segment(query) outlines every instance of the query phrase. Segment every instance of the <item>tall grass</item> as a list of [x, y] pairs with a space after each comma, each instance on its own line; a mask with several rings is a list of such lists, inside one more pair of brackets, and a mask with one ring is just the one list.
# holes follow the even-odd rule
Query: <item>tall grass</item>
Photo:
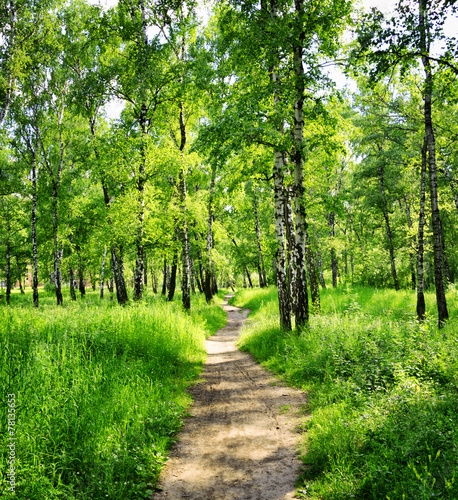
[[[12, 307], [0, 307], [0, 413], [2, 432], [0, 440], [0, 490], [6, 499], [54, 499], [121, 500], [149, 498], [166, 459], [166, 453], [182, 423], [191, 398], [186, 390], [200, 372], [205, 355], [203, 340], [225, 324], [225, 314], [217, 304], [208, 306], [202, 298], [194, 300], [191, 314], [184, 313], [179, 303], [167, 303], [159, 297], [150, 297], [144, 302], [121, 307], [109, 301], [100, 301], [95, 294], [88, 294], [87, 298], [60, 308], [48, 304], [53, 298], [40, 297], [42, 306], [37, 310], [24, 306], [26, 298], [13, 296]], [[15, 418], [16, 487], [11, 492], [8, 474], [7, 396], [15, 394], [16, 409]]]
[[[304, 425], [305, 437], [303, 459], [306, 467], [299, 491], [302, 498], [323, 499], [394, 499], [458, 498], [458, 459], [456, 454], [458, 442], [458, 323], [453, 319], [444, 330], [437, 330], [433, 294], [427, 296], [428, 318], [422, 325], [417, 323], [412, 313], [415, 309], [415, 294], [409, 291], [399, 292], [358, 287], [344, 287], [322, 293], [322, 315], [311, 317], [309, 328], [301, 332], [284, 333], [278, 329], [276, 289], [244, 291], [236, 295], [235, 304], [253, 309], [240, 340], [241, 348], [248, 349], [269, 368], [282, 375], [285, 379], [308, 392], [310, 416]], [[451, 289], [447, 295], [453, 316], [458, 302], [455, 290]]]

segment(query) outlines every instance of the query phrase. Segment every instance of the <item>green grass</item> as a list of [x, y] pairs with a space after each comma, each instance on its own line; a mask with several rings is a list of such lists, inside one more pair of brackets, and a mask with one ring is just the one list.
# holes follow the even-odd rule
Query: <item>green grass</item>
[[[52, 500], [56, 499], [119, 500], [149, 498], [166, 459], [166, 454], [182, 424], [191, 400], [187, 390], [196, 379], [205, 358], [204, 339], [226, 324], [226, 315], [217, 304], [207, 305], [204, 299], [193, 297], [191, 315], [182, 310], [179, 295], [172, 304], [157, 296], [147, 296], [144, 302], [121, 307], [107, 299], [100, 301], [97, 293], [89, 292], [85, 298], [74, 303], [65, 298], [65, 307], [55, 307], [53, 294], [40, 293], [40, 308], [30, 308], [31, 295], [12, 294], [11, 307], [0, 306], [0, 421], [2, 433], [0, 439], [0, 490], [4, 499]], [[15, 394], [16, 414], [15, 420], [16, 486], [14, 492], [10, 492], [7, 474], [9, 470], [8, 457], [7, 411], [9, 394]]]
[[[425, 499], [429, 498], [458, 499], [458, 485], [458, 324], [456, 319], [451, 320], [445, 330], [437, 330], [434, 309], [434, 294], [427, 294], [428, 320], [420, 326], [415, 319], [415, 293], [410, 291], [379, 290], [361, 287], [344, 287], [322, 292], [322, 314], [311, 318], [309, 328], [299, 334], [281, 332], [278, 327], [276, 290], [272, 288], [261, 290], [243, 290], [237, 294], [234, 304], [252, 310], [239, 342], [242, 349], [248, 349], [267, 367], [280, 374], [289, 382], [304, 389], [308, 393], [310, 415], [304, 424], [306, 430], [303, 454], [305, 469], [299, 489], [302, 498], [321, 499]], [[447, 297], [452, 318], [456, 316], [458, 301], [455, 289], [451, 287]]]

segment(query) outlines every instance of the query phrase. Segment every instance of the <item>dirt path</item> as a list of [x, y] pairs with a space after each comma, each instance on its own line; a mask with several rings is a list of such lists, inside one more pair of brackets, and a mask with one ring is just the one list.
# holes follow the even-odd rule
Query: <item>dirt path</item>
[[228, 295], [225, 300], [223, 308], [228, 313], [228, 324], [206, 342], [208, 357], [202, 376], [203, 380], [193, 390], [194, 405], [191, 409], [192, 418], [188, 418], [158, 483], [163, 490], [153, 495], [153, 500], [201, 499], [206, 500], [279, 500], [294, 499], [294, 486], [301, 464], [295, 451], [299, 437], [295, 430], [299, 423], [298, 408], [306, 402], [305, 395], [299, 391], [284, 386], [253, 360], [250, 354], [241, 352], [235, 347], [235, 342], [249, 311], [227, 305]]

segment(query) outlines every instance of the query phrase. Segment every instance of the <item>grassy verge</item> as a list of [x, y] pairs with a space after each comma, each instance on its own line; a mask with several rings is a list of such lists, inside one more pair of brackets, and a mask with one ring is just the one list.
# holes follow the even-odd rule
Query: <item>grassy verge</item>
[[[453, 319], [444, 330], [437, 330], [433, 311], [434, 299], [432, 294], [427, 296], [429, 319], [421, 326], [414, 320], [415, 294], [409, 291], [398, 292], [357, 287], [348, 287], [335, 290], [326, 290], [322, 295], [322, 314], [311, 318], [310, 327], [301, 333], [282, 333], [278, 327], [276, 290], [272, 288], [261, 290], [245, 290], [237, 294], [234, 304], [252, 310], [239, 342], [242, 349], [248, 349], [266, 366], [308, 392], [311, 416], [307, 421], [303, 455], [305, 470], [299, 489], [302, 498], [321, 499], [409, 499], [414, 500], [435, 498], [458, 499], [458, 323]], [[448, 293], [449, 309], [455, 317], [458, 300], [456, 292], [452, 290]]]
[[[178, 297], [176, 303], [168, 303], [160, 297], [151, 296], [141, 303], [120, 307], [108, 300], [100, 301], [95, 293], [88, 293], [85, 299], [72, 303], [67, 299], [61, 309], [53, 305], [53, 295], [40, 294], [40, 309], [30, 308], [30, 296], [13, 296], [10, 307], [0, 307], [0, 490], [4, 499], [53, 499], [122, 500], [149, 498], [166, 458], [166, 454], [182, 424], [190, 399], [186, 389], [195, 381], [204, 360], [204, 339], [226, 323], [226, 315], [217, 304], [207, 305], [204, 299], [194, 297], [190, 316], [182, 310]], [[14, 493], [11, 489], [11, 464], [16, 468]]]

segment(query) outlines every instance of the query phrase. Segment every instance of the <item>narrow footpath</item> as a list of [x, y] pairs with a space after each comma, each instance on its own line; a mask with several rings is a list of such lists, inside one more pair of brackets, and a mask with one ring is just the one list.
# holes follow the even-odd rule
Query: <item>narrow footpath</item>
[[188, 418], [176, 444], [172, 449], [169, 461], [162, 472], [159, 484], [161, 490], [153, 495], [152, 500], [202, 499], [207, 500], [285, 500], [294, 498], [296, 480], [302, 465], [296, 451], [299, 438], [298, 427], [300, 423], [299, 408], [307, 402], [303, 392], [286, 387], [256, 362], [249, 353], [240, 352], [234, 345], [249, 311], [228, 305], [228, 299], [233, 295], [227, 295], [223, 307], [228, 316], [228, 324], [205, 342], [208, 355], [201, 381], [192, 391], [194, 403], [190, 410], [192, 417]]

